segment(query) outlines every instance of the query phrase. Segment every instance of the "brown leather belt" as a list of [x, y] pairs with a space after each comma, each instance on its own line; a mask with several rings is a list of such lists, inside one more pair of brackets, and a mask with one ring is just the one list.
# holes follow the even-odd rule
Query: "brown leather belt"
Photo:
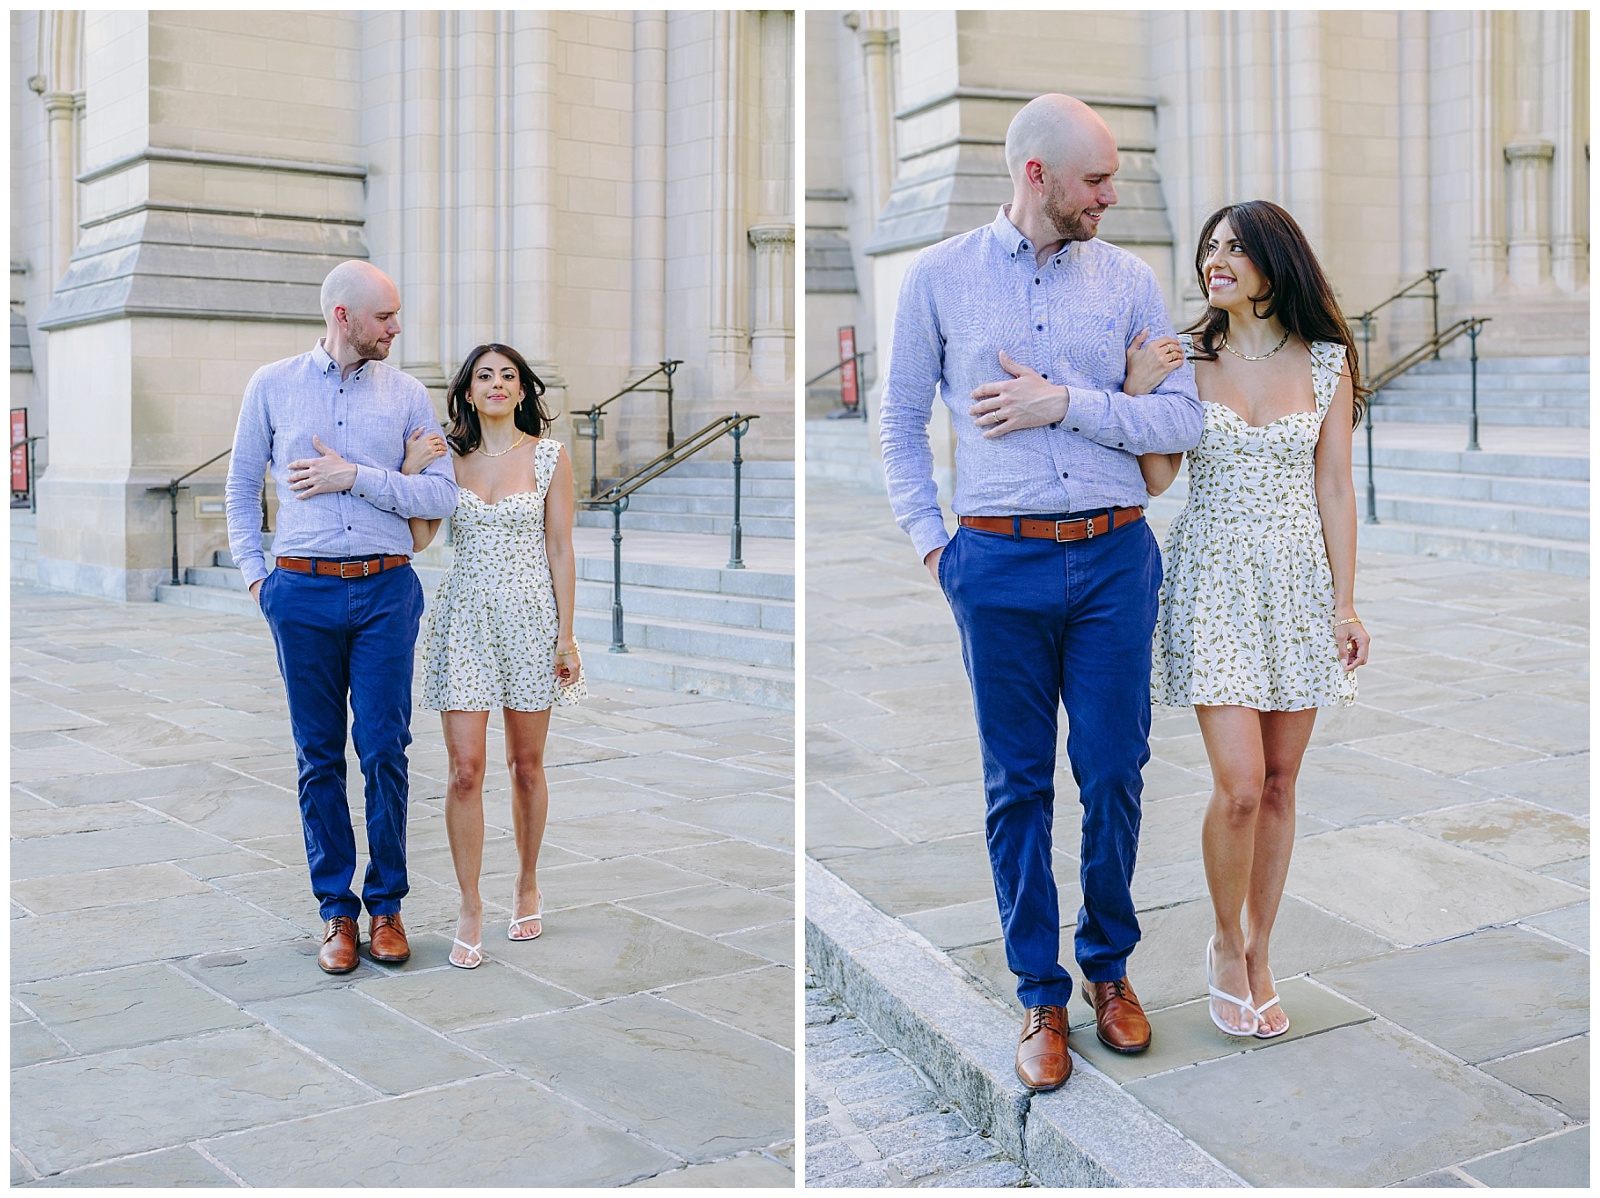
[[1142, 518], [1144, 513], [1141, 507], [1113, 508], [1109, 514], [1066, 520], [1043, 520], [1034, 518], [965, 516], [959, 517], [959, 524], [976, 530], [1013, 536], [1020, 532], [1021, 537], [1049, 539], [1059, 542], [1085, 540], [1106, 534]]
[[297, 572], [339, 577], [343, 579], [359, 579], [408, 564], [411, 559], [407, 556], [375, 556], [370, 558], [351, 560], [333, 560], [287, 557], [279, 557], [275, 559], [278, 568]]

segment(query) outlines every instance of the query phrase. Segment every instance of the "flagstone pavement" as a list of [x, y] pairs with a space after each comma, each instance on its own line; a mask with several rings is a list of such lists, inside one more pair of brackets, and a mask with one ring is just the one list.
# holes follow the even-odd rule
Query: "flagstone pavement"
[[[1356, 598], [1375, 642], [1355, 707], [1320, 713], [1298, 789], [1298, 835], [1272, 953], [1292, 1031], [1275, 1041], [1236, 1040], [1218, 1034], [1206, 1015], [1202, 954], [1212, 923], [1198, 836], [1210, 786], [1207, 758], [1191, 711], [1155, 708], [1135, 886], [1143, 936], [1128, 971], [1153, 1020], [1153, 1048], [1130, 1058], [1103, 1050], [1081, 997], [1071, 1006], [1074, 1050], [1211, 1157], [1251, 1185], [1587, 1186], [1589, 1131], [1589, 658], [1587, 580], [1403, 556], [1361, 553]], [[865, 900], [933, 943], [990, 1001], [1018, 1011], [1002, 945], [984, 840], [982, 784], [970, 699], [950, 611], [877, 494], [815, 482], [807, 505], [806, 853]], [[1075, 790], [1066, 763], [1063, 717], [1055, 849], [1067, 967], [1079, 902]]]
[[[292, 738], [269, 633], [261, 621], [156, 604], [120, 604], [14, 584], [11, 593], [12, 1185], [624, 1185], [793, 1187], [796, 995], [793, 716], [765, 708], [596, 683], [583, 707], [556, 710], [548, 748], [551, 818], [540, 862], [548, 925], [536, 942], [505, 940], [515, 855], [497, 716], [492, 720], [486, 807], [484, 966], [470, 973], [447, 966], [457, 898], [442, 814], [446, 762], [436, 715], [414, 712], [409, 829], [411, 891], [403, 907], [414, 953], [399, 967], [363, 960], [355, 973], [331, 978], [316, 967], [317, 907], [309, 886], [296, 799]], [[352, 752], [349, 785], [359, 833], [361, 781]]]

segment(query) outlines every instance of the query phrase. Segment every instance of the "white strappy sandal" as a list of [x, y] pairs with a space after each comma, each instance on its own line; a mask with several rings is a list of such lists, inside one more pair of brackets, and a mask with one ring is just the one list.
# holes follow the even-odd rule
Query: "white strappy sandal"
[[483, 962], [483, 955], [481, 949], [481, 942], [476, 945], [468, 944], [458, 938], [453, 938], [453, 944], [467, 950], [469, 956], [467, 962], [459, 962], [454, 959], [453, 952], [447, 959], [450, 965], [457, 968], [469, 970], [478, 968]]
[[1256, 1038], [1265, 1039], [1271, 1039], [1285, 1034], [1289, 1029], [1288, 1019], [1282, 1027], [1276, 1030], [1266, 1030], [1267, 1024], [1263, 1017], [1265, 1012], [1275, 1005], [1279, 1005], [1279, 997], [1276, 991], [1276, 980], [1269, 974], [1273, 983], [1274, 992], [1273, 996], [1258, 1007], [1253, 1005], [1246, 1008], [1257, 1018], [1257, 1029], [1253, 1034]]
[[[533, 914], [518, 918], [513, 918], [508, 925], [507, 934], [508, 939], [515, 942], [525, 942], [539, 938], [542, 934], [542, 895], [541, 893], [538, 911]], [[530, 936], [519, 936], [514, 933], [521, 924], [538, 921], [540, 925], [539, 930]]]
[[[1215, 985], [1212, 964], [1213, 947], [1215, 936], [1208, 939], [1205, 958], [1207, 986], [1210, 996], [1230, 1003], [1255, 1017], [1259, 1028], [1259, 1014], [1251, 1001], [1251, 996], [1240, 998], [1222, 991]], [[1214, 1006], [1208, 998], [1208, 1012], [1212, 1021], [1224, 1034], [1235, 1037], [1248, 1037], [1259, 1034], [1255, 1028], [1233, 1028], [1224, 1023], [1219, 1016]], [[1270, 1002], [1263, 1006], [1271, 1006]]]

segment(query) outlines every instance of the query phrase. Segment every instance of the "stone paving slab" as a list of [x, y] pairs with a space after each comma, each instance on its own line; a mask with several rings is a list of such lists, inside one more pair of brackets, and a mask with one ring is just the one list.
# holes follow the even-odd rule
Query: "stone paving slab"
[[[1259, 1184], [1485, 1185], [1469, 1168], [1488, 1158], [1566, 1161], [1588, 1118], [1588, 581], [1407, 556], [1361, 553], [1357, 591], [1376, 646], [1355, 707], [1320, 713], [1300, 779], [1294, 857], [1271, 948], [1292, 1035], [1239, 1047], [1205, 1018], [1202, 952], [1213, 921], [1200, 863], [1199, 827], [1210, 792], [1209, 764], [1191, 711], [1154, 710], [1140, 853], [1133, 889], [1143, 934], [1128, 967], [1159, 1037], [1149, 1059], [1112, 1057], [1092, 1041], [1086, 1005], [1073, 1000], [1074, 1048], [1084, 1064], [1061, 1092], [1025, 1104], [1017, 1158], [1059, 1184], [1093, 1182], [1094, 1109], [1115, 1091], [1199, 1154]], [[808, 930], [808, 963], [848, 957], [870, 975], [849, 985], [899, 993], [907, 943], [923, 943], [976, 1002], [1015, 1011], [983, 845], [981, 769], [955, 630], [942, 594], [919, 566], [880, 496], [836, 486], [807, 499], [807, 856], [884, 921], [874, 941], [842, 932], [837, 952]], [[978, 1035], [962, 1005], [869, 1004], [846, 986], [846, 999], [893, 1048], [905, 1052], [974, 1123], [1006, 1136], [1003, 1101], [1015, 1032]], [[1068, 969], [1077, 899], [1075, 793], [1062, 756], [1058, 773], [1056, 866]], [[963, 1052], [990, 1068], [953, 1069]], [[1373, 1112], [1399, 1112], [1380, 1127]]]
[[1562, 1117], [1541, 1104], [1492, 1081], [1393, 1026], [1373, 1022], [1275, 1046], [1271, 1052], [1240, 1053], [1190, 1070], [1129, 1083], [1129, 1090], [1254, 1185], [1386, 1185], [1497, 1148], [1543, 1136], [1563, 1125]]
[[783, 1141], [793, 1135], [792, 1112], [760, 1097], [774, 1088], [793, 1085], [794, 1055], [765, 1040], [719, 1024], [654, 997], [636, 994], [612, 1002], [528, 1019], [491, 1031], [465, 1033], [460, 1040], [566, 1094], [583, 1106], [635, 1130], [647, 1142], [661, 1146], [687, 1161], [701, 1163], [739, 1151]]
[[[315, 967], [320, 920], [309, 888], [282, 692], [267, 631], [258, 621], [161, 605], [122, 605], [19, 586], [12, 589], [13, 699], [12, 1042], [13, 1185], [626, 1185], [794, 1187], [794, 869], [790, 715], [764, 708], [598, 683], [584, 706], [555, 713], [549, 749], [551, 812], [540, 872], [550, 916], [537, 942], [505, 940], [515, 856], [501, 728], [492, 720], [486, 785], [485, 964], [474, 972], [448, 967], [458, 903], [443, 816], [446, 763], [438, 717], [414, 712], [408, 841], [416, 864], [404, 908], [413, 954], [403, 965], [372, 962], [365, 944], [357, 970], [335, 978]], [[551, 1050], [510, 1061], [512, 1047], [534, 1027], [559, 1028], [570, 1065], [550, 1074]], [[660, 1046], [621, 1052], [633, 1024], [606, 1024], [612, 1009], [652, 1011]], [[618, 1080], [608, 1098], [584, 1073], [609, 1051]], [[362, 846], [362, 777], [348, 753], [352, 818]], [[673, 1148], [652, 1132], [659, 1110], [671, 1111]]]

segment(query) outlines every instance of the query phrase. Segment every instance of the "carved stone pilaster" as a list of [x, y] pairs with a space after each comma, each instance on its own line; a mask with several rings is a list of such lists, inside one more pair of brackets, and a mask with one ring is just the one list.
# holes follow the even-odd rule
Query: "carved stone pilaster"
[[1535, 290], [1550, 279], [1549, 196], [1550, 173], [1555, 147], [1550, 141], [1529, 137], [1506, 144], [1504, 155], [1508, 166], [1507, 191], [1508, 240], [1507, 273], [1512, 286], [1520, 290]]
[[794, 326], [793, 299], [795, 228], [791, 222], [755, 225], [747, 233], [754, 252], [754, 324], [751, 347], [751, 369], [756, 378], [763, 383], [781, 384], [793, 375]]

